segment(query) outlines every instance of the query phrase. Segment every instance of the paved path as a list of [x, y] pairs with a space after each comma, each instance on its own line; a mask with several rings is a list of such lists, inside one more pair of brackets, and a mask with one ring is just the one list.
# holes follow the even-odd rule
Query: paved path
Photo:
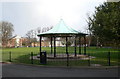
[[107, 68], [109, 69], [103, 68], [70, 68], [64, 67], [65, 68], [60, 67], [62, 68], [57, 67], [53, 68], [54, 67], [46, 67], [36, 66], [30, 65], [14, 64], [3, 64], [2, 66], [3, 74], [2, 72], [3, 77], [118, 77], [118, 69], [116, 68]]

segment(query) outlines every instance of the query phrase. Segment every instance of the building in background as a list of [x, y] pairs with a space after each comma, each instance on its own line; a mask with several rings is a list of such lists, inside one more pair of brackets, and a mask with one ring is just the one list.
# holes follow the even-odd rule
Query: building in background
[[[28, 39], [29, 40], [28, 38], [19, 36], [17, 35], [16, 35], [11, 38], [9, 40], [7, 44], [7, 47], [11, 47], [9, 48], [14, 47], [39, 47], [40, 45], [39, 41], [33, 42], [32, 41], [29, 45]], [[49, 43], [51, 43], [49, 39], [42, 39], [41, 45], [42, 44], [41, 46], [44, 47], [51, 47], [51, 44]], [[65, 45], [66, 44], [62, 44], [62, 39], [61, 41], [58, 37], [56, 40], [56, 45], [57, 47], [61, 46], [64, 47]], [[54, 46], [54, 42], [52, 42], [52, 46]]]
[[17, 35], [15, 36], [13, 36], [13, 37], [9, 39], [7, 46], [8, 47], [22, 47], [22, 37]]

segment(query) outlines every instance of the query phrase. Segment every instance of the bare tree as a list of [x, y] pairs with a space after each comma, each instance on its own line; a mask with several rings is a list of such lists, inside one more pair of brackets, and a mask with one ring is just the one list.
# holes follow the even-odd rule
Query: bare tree
[[46, 32], [53, 28], [53, 26], [49, 27], [43, 27], [42, 29], [42, 33], [45, 32]]
[[[33, 42], [34, 44], [34, 48], [35, 46], [35, 42], [37, 42], [37, 34], [45, 32], [53, 28], [51, 27], [45, 27], [41, 29], [41, 27], [36, 28], [38, 29], [31, 30], [26, 33], [26, 34], [28, 41], [27, 40], [26, 44], [27, 42], [30, 47]], [[46, 40], [50, 40], [48, 38], [44, 38]]]
[[38, 27], [37, 29], [37, 33], [41, 33], [41, 27]]
[[92, 21], [89, 14], [87, 14], [88, 20], [86, 20], [86, 21], [88, 25], [87, 29], [89, 34], [88, 45], [89, 48], [91, 44], [92, 31], [91, 29], [92, 23]]
[[[37, 34], [45, 32], [46, 32], [53, 28], [53, 26], [49, 27], [42, 27], [44, 28], [39, 27], [35, 30], [37, 30], [36, 33], [37, 33], [36, 36], [38, 35]], [[45, 40], [49, 40], [49, 38], [44, 37], [43, 39]]]
[[12, 37], [12, 34], [14, 30], [13, 28], [13, 24], [9, 22], [3, 21], [1, 22], [0, 23], [0, 35], [2, 39], [2, 45], [3, 47], [7, 47], [8, 40]]
[[[54, 27], [52, 26], [50, 27], [46, 27], [42, 28], [42, 33], [45, 32], [46, 32], [52, 29]], [[49, 37], [45, 37], [42, 39], [50, 41], [50, 38]]]
[[53, 26], [49, 27], [42, 27], [44, 28], [39, 27], [36, 29], [36, 33], [41, 33], [46, 32], [53, 28]]
[[[75, 38], [73, 37], [68, 37], [67, 45], [70, 46], [74, 43]], [[64, 37], [62, 37], [60, 38], [62, 45], [65, 45], [66, 43], [66, 38]]]
[[37, 42], [36, 35], [36, 31], [35, 30], [31, 30], [26, 33], [26, 34], [28, 41], [30, 47], [33, 42], [35, 47], [35, 44], [36, 40]]

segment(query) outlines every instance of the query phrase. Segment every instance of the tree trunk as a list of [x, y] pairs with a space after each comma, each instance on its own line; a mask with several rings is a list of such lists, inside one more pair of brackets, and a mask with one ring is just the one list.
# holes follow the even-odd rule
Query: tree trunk
[[90, 36], [88, 40], [88, 47], [90, 47], [91, 43], [91, 34], [90, 32]]
[[97, 41], [96, 48], [98, 48], [99, 44], [99, 37], [97, 37]]

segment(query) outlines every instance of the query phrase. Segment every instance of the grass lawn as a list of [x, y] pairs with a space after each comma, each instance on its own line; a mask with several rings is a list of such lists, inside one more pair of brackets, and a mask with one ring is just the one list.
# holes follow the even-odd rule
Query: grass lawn
[[[12, 62], [19, 63], [24, 63], [29, 64], [31, 63], [30, 58], [30, 53], [33, 52], [35, 56], [36, 55], [39, 54], [39, 47], [23, 47], [19, 48], [7, 48], [2, 50], [2, 61], [4, 62], [9, 61], [10, 56], [9, 53], [10, 52], [12, 53], [11, 58], [12, 58]], [[107, 66], [108, 64], [108, 53], [110, 50], [111, 58], [110, 56], [111, 60], [111, 65], [118, 65], [118, 54], [119, 54], [118, 50], [110, 48], [97, 48], [96, 50], [96, 47], [91, 47], [87, 48], [87, 55], [89, 52], [90, 56], [93, 56], [97, 58], [91, 59], [90, 58], [90, 63], [93, 64], [100, 64], [104, 66], [104, 65]], [[69, 61], [69, 64], [72, 66], [87, 66], [89, 65], [88, 60], [76, 60], [74, 61]], [[54, 65], [59, 66], [66, 66], [66, 61], [49, 61], [48, 60], [47, 65], [54, 66]], [[64, 53], [66, 52], [65, 47], [57, 47], [56, 49], [57, 53]], [[42, 51], [46, 51], [47, 53], [48, 54], [49, 54], [51, 50], [50, 51], [50, 47], [42, 47]], [[69, 47], [68, 50], [69, 53], [74, 53], [74, 47]], [[34, 62], [33, 60], [34, 64], [39, 64], [39, 60], [34, 60]], [[77, 46], [77, 54], [79, 51], [78, 52], [79, 48]], [[82, 51], [82, 55], [84, 51], [83, 52], [83, 47], [81, 53]]]

